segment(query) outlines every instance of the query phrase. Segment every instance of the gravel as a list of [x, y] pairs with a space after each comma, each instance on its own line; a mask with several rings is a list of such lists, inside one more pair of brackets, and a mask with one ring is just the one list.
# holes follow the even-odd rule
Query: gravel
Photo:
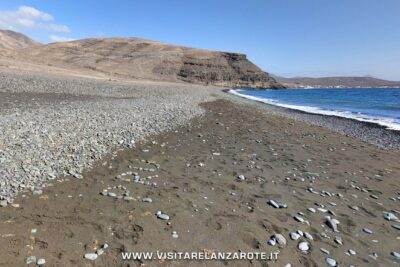
[[55, 177], [71, 175], [79, 179], [83, 170], [92, 166], [94, 162], [106, 154], [122, 148], [132, 148], [136, 142], [143, 140], [148, 136], [172, 129], [187, 122], [195, 116], [200, 116], [205, 112], [197, 104], [214, 99], [209, 95], [212, 88], [192, 85], [144, 82], [125, 83], [77, 78], [61, 78], [0, 72], [0, 199], [11, 203], [18, 192], [25, 191], [41, 192]]

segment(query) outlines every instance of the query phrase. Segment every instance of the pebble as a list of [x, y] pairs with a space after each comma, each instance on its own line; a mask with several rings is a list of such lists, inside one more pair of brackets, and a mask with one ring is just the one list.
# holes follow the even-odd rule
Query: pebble
[[6, 207], [8, 204], [6, 200], [1, 200], [0, 203], [0, 207]]
[[359, 207], [357, 206], [350, 206], [350, 208], [356, 211], [359, 211]]
[[292, 240], [298, 240], [301, 236], [297, 233], [295, 232], [291, 232], [289, 235]]
[[400, 253], [398, 252], [392, 251], [390, 254], [397, 259], [400, 259]]
[[330, 266], [335, 267], [337, 264], [336, 260], [335, 260], [331, 258], [327, 257], [326, 259], [326, 263]]
[[36, 263], [37, 259], [36, 260], [36, 256], [29, 256], [26, 260], [26, 264], [28, 264], [28, 265], [32, 263]]
[[299, 222], [304, 223], [305, 221], [305, 219], [301, 217], [296, 215], [295, 217], [294, 215], [294, 219]]
[[40, 266], [45, 264], [46, 263], [45, 259], [41, 258], [39, 259], [38, 259], [36, 264]]
[[388, 220], [389, 221], [394, 221], [398, 220], [398, 217], [394, 214], [390, 212], [384, 212], [384, 219]]
[[172, 235], [173, 238], [177, 239], [179, 237], [176, 231], [172, 231], [171, 235]]
[[337, 236], [334, 238], [334, 240], [335, 242], [340, 245], [343, 245], [343, 241], [341, 237]]
[[152, 199], [147, 197], [145, 198], [143, 198], [142, 201], [148, 203], [152, 203]]
[[160, 211], [159, 210], [156, 214], [156, 216], [160, 219], [164, 220], [168, 220], [171, 218], [166, 214], [165, 214]]
[[[2, 91], [6, 90], [11, 93], [26, 92], [50, 94], [45, 101], [35, 100], [27, 104], [21, 102], [11, 109], [5, 108], [5, 114], [12, 110], [14, 112], [0, 117], [1, 130], [8, 133], [1, 144], [0, 163], [0, 199], [6, 199], [9, 203], [18, 193], [31, 187], [40, 186], [55, 178], [70, 175], [81, 177], [82, 170], [92, 168], [95, 162], [103, 156], [114, 151], [133, 147], [135, 143], [143, 140], [150, 135], [173, 129], [179, 125], [183, 125], [191, 119], [206, 112], [197, 105], [211, 98], [209, 92], [199, 85], [188, 85], [116, 84], [111, 84], [107, 81], [92, 79], [70, 78], [66, 79], [53, 76], [1, 72], [0, 76]], [[66, 93], [72, 96], [60, 102], [52, 99], [54, 94], [61, 95]], [[15, 183], [3, 183], [15, 180]], [[75, 132], [70, 129], [80, 129]]]
[[274, 239], [269, 239], [267, 242], [267, 244], [271, 246], [275, 246], [276, 244], [276, 240]]
[[86, 253], [84, 256], [85, 259], [91, 260], [93, 261], [97, 259], [98, 255], [95, 253]]
[[328, 226], [329, 227], [335, 232], [339, 232], [338, 229], [338, 227], [339, 221], [335, 219], [333, 219], [329, 216], [325, 217], [326, 221], [325, 221]]
[[116, 193], [112, 192], [108, 192], [107, 195], [114, 198], [117, 197]]
[[322, 252], [329, 255], [331, 253], [326, 249], [321, 247], [320, 250]]
[[301, 241], [298, 245], [298, 249], [304, 252], [308, 251], [310, 248], [309, 243], [304, 241], [302, 243]]
[[363, 228], [362, 231], [368, 234], [372, 234], [373, 233], [372, 230], [371, 230], [367, 228]]
[[281, 208], [280, 207], [277, 202], [273, 200], [269, 200], [267, 203], [271, 205], [273, 207], [277, 209]]
[[243, 181], [246, 179], [244, 175], [240, 175], [236, 178], [238, 179], [236, 180]]
[[41, 190], [34, 190], [33, 193], [33, 195], [40, 195], [44, 192]]
[[395, 225], [391, 225], [392, 227], [398, 230], [400, 230], [400, 225], [393, 224]]
[[351, 249], [349, 249], [348, 252], [350, 255], [356, 255], [356, 251], [355, 251]]
[[304, 232], [304, 237], [310, 240], [313, 240], [313, 236], [309, 233], [308, 232]]
[[287, 242], [286, 238], [281, 234], [274, 234], [273, 237], [273, 239], [275, 239], [277, 244], [282, 247], [286, 246]]
[[316, 209], [314, 208], [309, 208], [307, 209], [309, 212], [316, 213]]

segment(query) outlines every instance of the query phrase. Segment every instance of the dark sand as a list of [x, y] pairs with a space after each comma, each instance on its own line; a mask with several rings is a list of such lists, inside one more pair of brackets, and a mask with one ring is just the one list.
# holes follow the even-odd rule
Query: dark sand
[[[46, 259], [46, 266], [281, 266], [326, 266], [325, 255], [319, 249], [325, 247], [341, 266], [398, 266], [399, 262], [390, 255], [390, 251], [398, 251], [400, 246], [399, 231], [390, 226], [397, 223], [384, 220], [382, 211], [397, 210], [400, 202], [388, 199], [399, 196], [400, 152], [385, 150], [322, 128], [280, 117], [268, 115], [252, 107], [236, 106], [226, 100], [205, 104], [206, 115], [175, 131], [157, 136], [131, 150], [120, 151], [114, 160], [110, 156], [97, 164], [94, 169], [86, 172], [83, 180], [66, 177], [54, 181], [54, 186], [45, 189], [42, 195], [21, 195], [14, 201], [20, 206], [0, 208], [0, 266], [25, 266], [26, 258], [31, 255]], [[122, 261], [120, 251], [204, 251], [280, 251], [277, 262], [263, 261]], [[138, 171], [140, 176], [159, 175], [149, 181], [157, 186], [128, 182], [115, 176], [128, 171], [137, 171], [128, 167], [155, 168], [156, 172]], [[339, 233], [333, 233], [324, 224], [325, 212], [309, 213], [306, 209], [315, 206], [316, 201], [335, 213], [340, 222]], [[298, 241], [289, 240], [288, 233], [299, 229], [308, 232], [314, 236], [309, 253], [301, 253], [297, 248]], [[130, 201], [117, 200], [98, 193], [117, 185], [125, 185], [134, 199]], [[289, 244], [283, 248], [268, 246], [266, 242], [274, 232], [283, 234]], [[94, 261], [83, 259], [84, 254], [94, 252], [104, 242], [110, 247]], [[308, 192], [309, 186], [319, 193], [323, 190], [343, 194], [343, 198], [322, 196]], [[288, 209], [274, 209], [266, 203], [271, 198], [288, 204]], [[171, 226], [154, 215], [159, 209], [170, 216]], [[293, 216], [302, 211], [310, 226], [294, 221]], [[343, 237], [343, 246], [333, 242], [334, 236]], [[350, 248], [358, 252], [353, 257], [344, 253]], [[243, 182], [237, 182], [236, 177], [242, 173], [247, 179]], [[145, 197], [152, 197], [153, 203], [145, 203], [140, 200]], [[371, 229], [373, 234], [362, 233], [363, 226]], [[364, 192], [350, 186], [352, 180], [354, 185], [368, 190]], [[379, 255], [376, 261], [367, 255], [374, 252]], [[324, 229], [331, 240], [319, 236]], [[171, 231], [177, 231], [179, 239], [171, 238]], [[359, 206], [359, 211], [350, 210], [351, 205]], [[125, 190], [111, 189], [119, 195]], [[338, 206], [329, 206], [330, 201], [335, 202]], [[371, 194], [377, 195], [378, 199], [370, 198]], [[31, 229], [37, 229], [36, 234], [31, 234]]]

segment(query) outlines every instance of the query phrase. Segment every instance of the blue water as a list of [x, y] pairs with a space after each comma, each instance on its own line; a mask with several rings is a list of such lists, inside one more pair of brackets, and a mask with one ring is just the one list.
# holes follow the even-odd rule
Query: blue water
[[352, 89], [297, 89], [275, 90], [231, 90], [230, 92], [243, 97], [275, 105], [307, 112], [312, 113], [344, 117], [378, 124], [394, 130], [400, 130], [400, 89], [384, 88], [368, 88], [364, 89], [358, 88]]

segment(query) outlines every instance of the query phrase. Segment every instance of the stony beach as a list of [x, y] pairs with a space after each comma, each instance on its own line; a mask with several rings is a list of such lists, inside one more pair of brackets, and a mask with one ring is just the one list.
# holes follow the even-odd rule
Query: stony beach
[[[37, 76], [22, 74], [0, 73], [0, 180], [1, 184], [0, 231], [0, 266], [45, 265], [50, 266], [207, 266], [398, 266], [400, 249], [400, 203], [398, 134], [366, 126], [345, 127], [351, 123], [342, 119], [335, 132], [328, 120], [314, 119], [310, 116], [256, 104], [223, 93], [221, 89], [191, 85], [143, 82], [123, 82]], [[123, 260], [120, 252], [154, 252], [158, 250], [185, 252], [279, 252], [277, 260], [269, 261], [250, 260], [220, 261]]]

